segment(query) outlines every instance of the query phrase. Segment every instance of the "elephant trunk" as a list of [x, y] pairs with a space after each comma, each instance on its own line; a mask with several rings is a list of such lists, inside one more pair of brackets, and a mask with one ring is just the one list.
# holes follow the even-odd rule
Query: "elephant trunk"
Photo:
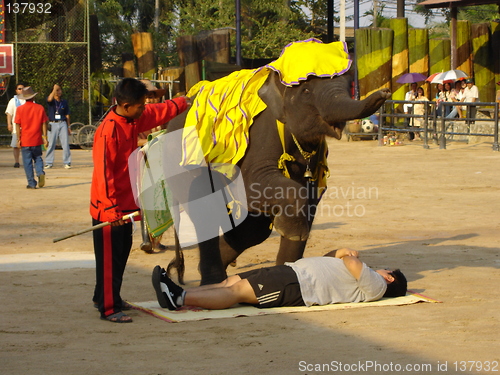
[[380, 106], [392, 95], [388, 89], [383, 89], [373, 93], [363, 100], [356, 100], [351, 98], [348, 91], [335, 92], [330, 98], [323, 108], [326, 108], [327, 114], [323, 117], [326, 122], [330, 124], [344, 122], [351, 120], [364, 118], [369, 116], [378, 110]]

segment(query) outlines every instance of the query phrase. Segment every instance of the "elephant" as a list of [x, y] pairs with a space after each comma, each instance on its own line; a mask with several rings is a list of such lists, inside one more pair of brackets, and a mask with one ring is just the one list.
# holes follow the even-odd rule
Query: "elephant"
[[[316, 152], [328, 136], [340, 140], [347, 120], [365, 118], [377, 111], [391, 94], [388, 88], [376, 91], [363, 100], [355, 100], [350, 97], [351, 79], [349, 74], [326, 78], [310, 76], [299, 84], [288, 87], [281, 83], [279, 73], [272, 71], [258, 91], [259, 96], [267, 107], [255, 117], [249, 132], [249, 144], [244, 156], [237, 164], [245, 185], [248, 214], [241, 223], [222, 235], [198, 243], [200, 255], [199, 268], [202, 285], [221, 282], [227, 277], [226, 269], [243, 251], [264, 241], [270, 236], [273, 227], [281, 235], [276, 264], [295, 261], [302, 257], [312, 225], [316, 206], [320, 199], [319, 187], [312, 181], [310, 171], [314, 171], [321, 162], [321, 152]], [[184, 181], [180, 180], [173, 189], [173, 196], [192, 194], [193, 179]], [[190, 212], [190, 216], [196, 228], [211, 226], [217, 229], [219, 224], [215, 221], [203, 219], [195, 212]], [[168, 133], [183, 128], [186, 117], [185, 113], [169, 122]], [[286, 163], [289, 176], [285, 176], [282, 169], [278, 168], [278, 161], [284, 153], [291, 156]], [[284, 148], [276, 126], [277, 120], [284, 124]], [[307, 194], [299, 193], [306, 188]]]

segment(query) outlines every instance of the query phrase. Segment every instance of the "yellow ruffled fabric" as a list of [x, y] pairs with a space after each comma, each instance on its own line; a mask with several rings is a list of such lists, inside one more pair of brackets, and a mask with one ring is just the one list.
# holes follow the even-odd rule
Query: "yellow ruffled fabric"
[[299, 84], [301, 80], [306, 80], [310, 75], [321, 77], [331, 77], [343, 74], [349, 70], [352, 62], [349, 57], [347, 46], [344, 42], [336, 42], [325, 44], [313, 38], [308, 40], [293, 42], [286, 46], [279, 58], [266, 66], [280, 73], [281, 81], [284, 85], [289, 86]]
[[262, 70], [240, 70], [213, 82], [203, 81], [199, 86], [199, 91], [187, 115], [183, 136], [184, 148], [183, 165], [203, 163], [202, 157], [209, 163], [221, 163], [236, 164], [244, 155], [249, 143], [249, 129], [253, 122], [253, 118], [263, 111], [267, 106], [256, 93], [264, 83], [269, 73], [266, 69]]
[[278, 59], [269, 64], [255, 70], [240, 70], [213, 82], [203, 81], [194, 86], [186, 95], [191, 96], [197, 95], [187, 115], [183, 136], [183, 165], [199, 165], [206, 162], [221, 165], [225, 163], [235, 165], [244, 156], [249, 143], [249, 130], [254, 118], [267, 107], [257, 94], [272, 70], [279, 72], [282, 83], [288, 86], [298, 84], [312, 75], [323, 77], [331, 77], [345, 73], [351, 64], [345, 43], [339, 42], [324, 44], [315, 38], [302, 41], [294, 42], [285, 47]]

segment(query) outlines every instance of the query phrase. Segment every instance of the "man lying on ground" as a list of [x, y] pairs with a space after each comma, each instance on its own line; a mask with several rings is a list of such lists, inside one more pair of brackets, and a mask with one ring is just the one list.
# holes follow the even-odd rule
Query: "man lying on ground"
[[407, 280], [399, 269], [393, 271], [385, 270], [373, 270], [358, 259], [358, 251], [347, 249], [333, 250], [322, 257], [303, 258], [292, 263], [253, 270], [229, 277], [221, 283], [196, 287], [185, 290], [174, 283], [160, 266], [155, 267], [152, 274], [152, 282], [155, 289], [158, 301], [161, 307], [174, 310], [182, 306], [196, 306], [208, 309], [226, 309], [238, 303], [250, 304], [260, 308], [266, 308], [284, 306], [305, 306], [374, 301], [386, 297], [405, 296], [407, 289]]

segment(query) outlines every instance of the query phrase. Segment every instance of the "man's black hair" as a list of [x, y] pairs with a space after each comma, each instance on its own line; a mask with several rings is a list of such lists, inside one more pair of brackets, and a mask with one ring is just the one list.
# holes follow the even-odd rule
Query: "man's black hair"
[[407, 291], [407, 282], [406, 278], [402, 272], [398, 269], [394, 270], [389, 273], [394, 277], [394, 281], [387, 285], [387, 289], [383, 297], [394, 297], [405, 296]]
[[125, 78], [119, 82], [115, 89], [115, 96], [116, 100], [119, 105], [126, 103], [133, 104], [131, 105], [139, 104], [141, 100], [148, 92], [147, 88], [143, 83], [136, 79], [132, 78]]

